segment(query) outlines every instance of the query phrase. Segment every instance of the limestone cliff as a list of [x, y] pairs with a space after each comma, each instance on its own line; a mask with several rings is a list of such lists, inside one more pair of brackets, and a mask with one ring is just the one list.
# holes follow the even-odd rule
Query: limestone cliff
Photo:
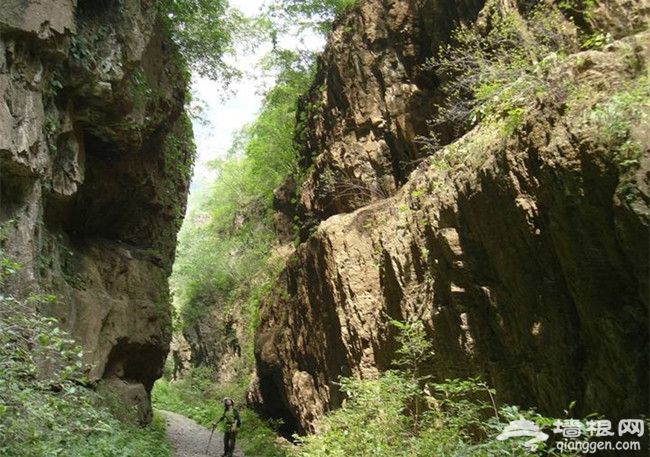
[[[335, 384], [339, 375], [369, 377], [390, 366], [397, 343], [388, 319], [422, 318], [436, 350], [428, 370], [438, 378], [480, 375], [499, 391], [499, 401], [538, 406], [547, 414], [560, 414], [575, 399], [577, 415], [596, 411], [613, 420], [648, 413], [648, 254], [650, 153], [647, 64], [650, 54], [646, 2], [604, 3], [590, 21], [607, 27], [611, 43], [600, 50], [581, 51], [552, 65], [546, 76], [550, 86], [572, 90], [537, 91], [513, 125], [506, 118], [482, 123], [457, 139], [448, 131], [439, 132], [448, 145], [427, 158], [414, 142], [416, 135], [427, 135], [426, 123], [442, 100], [435, 75], [426, 75], [420, 64], [447, 40], [453, 23], [485, 19], [479, 13], [483, 2], [365, 0], [335, 28], [319, 68], [319, 76], [305, 103], [307, 122], [302, 138], [306, 179], [277, 191], [277, 222], [296, 217], [302, 222], [302, 242], [262, 306], [256, 339], [257, 381], [250, 398], [260, 408], [283, 419], [290, 429], [309, 432], [318, 416], [340, 405], [343, 398]], [[633, 107], [638, 114], [616, 141], [604, 137], [605, 121], [592, 113], [635, 86], [643, 92]], [[634, 145], [635, 153], [626, 159], [619, 153], [622, 144]], [[297, 206], [284, 199], [294, 187], [298, 194]], [[494, 2], [513, 8], [516, 2]], [[578, 25], [586, 18], [572, 17]]]
[[84, 348], [91, 379], [112, 378], [116, 384], [129, 384], [128, 390], [144, 404], [155, 379], [159, 377], [171, 337], [167, 278], [174, 258], [176, 236], [184, 211], [193, 157], [191, 127], [184, 112], [185, 86], [180, 60], [160, 20], [157, 1], [106, 1], [72, 0], [25, 1], [9, 0], [0, 9], [0, 217], [5, 234], [4, 250], [23, 265], [10, 290], [19, 296], [34, 292], [57, 295], [57, 300], [38, 304], [42, 312], [56, 317]]

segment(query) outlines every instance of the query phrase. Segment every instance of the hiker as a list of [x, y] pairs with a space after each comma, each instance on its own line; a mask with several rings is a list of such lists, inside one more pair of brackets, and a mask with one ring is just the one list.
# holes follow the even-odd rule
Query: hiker
[[227, 396], [224, 400], [224, 413], [218, 422], [213, 423], [213, 429], [222, 421], [224, 421], [224, 451], [221, 457], [233, 457], [233, 453], [235, 449], [236, 433], [241, 424], [241, 422], [238, 410], [235, 408], [233, 399]]

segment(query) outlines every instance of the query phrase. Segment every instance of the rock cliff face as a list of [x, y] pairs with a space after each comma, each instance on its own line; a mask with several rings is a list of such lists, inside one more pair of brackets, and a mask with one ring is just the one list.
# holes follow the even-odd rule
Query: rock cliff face
[[0, 216], [5, 234], [4, 250], [23, 265], [11, 287], [12, 293], [25, 295], [31, 292], [56, 295], [59, 299], [38, 304], [43, 313], [57, 317], [85, 349], [85, 361], [92, 365], [90, 379], [111, 378], [130, 385], [126, 391], [148, 404], [147, 394], [161, 371], [171, 336], [167, 278], [174, 258], [176, 234], [183, 216], [193, 156], [190, 124], [183, 111], [186, 90], [178, 56], [157, 14], [157, 1], [104, 1], [74, 0], [26, 1], [8, 0], [0, 11]]
[[[277, 220], [297, 216], [303, 222], [303, 241], [263, 304], [256, 338], [257, 382], [250, 397], [257, 406], [284, 419], [289, 429], [308, 432], [321, 414], [340, 405], [343, 398], [335, 384], [339, 375], [371, 377], [390, 366], [397, 345], [388, 319], [422, 319], [436, 351], [427, 371], [439, 378], [480, 375], [499, 391], [499, 401], [540, 407], [546, 414], [560, 414], [575, 399], [577, 415], [597, 411], [612, 420], [648, 413], [648, 258], [650, 146], [647, 67], [650, 37], [645, 30], [647, 3], [602, 6], [594, 20], [606, 24], [616, 40], [601, 50], [582, 51], [553, 65], [547, 77], [551, 85], [572, 90], [535, 94], [513, 128], [505, 119], [482, 123], [458, 139], [442, 131], [443, 142], [454, 141], [416, 166], [409, 162], [424, 157], [412, 140], [427, 133], [425, 123], [440, 100], [434, 75], [424, 75], [418, 66], [448, 37], [450, 28], [460, 20], [476, 20], [483, 3], [364, 0], [333, 32], [315, 85], [306, 100], [308, 120], [303, 137], [306, 180], [277, 191], [278, 200], [297, 187], [298, 207], [279, 200]], [[604, 121], [593, 113], [633, 86], [644, 91], [632, 108], [639, 113], [614, 143], [603, 134]], [[619, 152], [621, 144], [634, 144], [635, 154], [624, 159]]]
[[[427, 122], [432, 116], [434, 105], [430, 102], [440, 96], [435, 90], [436, 82], [421, 69], [426, 59], [432, 55], [435, 47], [446, 41], [454, 24], [475, 19], [484, 1], [463, 0], [456, 2], [433, 1], [361, 2], [356, 10], [336, 24], [321, 60], [312, 91], [300, 102], [304, 118], [297, 140], [301, 147], [302, 166], [307, 170], [305, 181], [298, 190], [292, 182], [277, 191], [278, 227], [290, 225], [297, 215], [301, 221], [301, 239], [305, 239], [318, 222], [338, 213], [351, 211], [372, 201], [390, 196], [405, 183], [421, 155], [414, 138], [428, 133]], [[297, 207], [285, 203], [296, 194], [300, 197]]]

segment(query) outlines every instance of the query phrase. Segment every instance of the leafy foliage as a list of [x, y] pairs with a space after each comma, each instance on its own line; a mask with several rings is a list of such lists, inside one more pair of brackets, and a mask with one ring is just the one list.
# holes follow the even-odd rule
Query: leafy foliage
[[[210, 189], [191, 197], [189, 206], [193, 206], [180, 233], [176, 261], [171, 282], [181, 314], [183, 325], [191, 325], [215, 308], [227, 315], [235, 304], [246, 307], [250, 322], [254, 325], [258, 298], [279, 266], [273, 259], [273, 231], [271, 210], [274, 190], [289, 176], [297, 172], [297, 157], [294, 142], [298, 99], [307, 91], [315, 70], [315, 57], [312, 52], [281, 49], [276, 46], [262, 64], [264, 69], [276, 74], [276, 83], [265, 95], [260, 113], [255, 121], [241, 130], [229, 156], [212, 162], [217, 177]], [[198, 45], [199, 41], [191, 42], [183, 35], [188, 34], [198, 41], [204, 36], [194, 32], [195, 28], [200, 31], [210, 23], [222, 34], [214, 38], [213, 46], [224, 45], [219, 49], [226, 49], [232, 38], [223, 32], [228, 20], [241, 25], [241, 19], [230, 13], [225, 2], [165, 0], [164, 9], [183, 47]], [[353, 0], [314, 0], [306, 2], [278, 0], [266, 11], [266, 30], [273, 36], [303, 20], [312, 28], [315, 21], [329, 21], [353, 4]], [[210, 61], [185, 50], [191, 61], [206, 63]]]
[[422, 321], [418, 320], [411, 322], [402, 322], [395, 320], [390, 320], [391, 324], [399, 330], [398, 340], [400, 347], [397, 351], [397, 358], [396, 363], [411, 376], [413, 380], [421, 379], [421, 375], [420, 370], [423, 363], [430, 359], [433, 354], [433, 347], [432, 343], [427, 337]]
[[303, 457], [312, 456], [326, 456], [341, 457], [353, 455], [362, 456], [416, 455], [402, 452], [402, 448], [412, 448], [409, 444], [408, 419], [404, 413], [405, 409], [404, 402], [408, 398], [409, 386], [396, 372], [388, 372], [374, 380], [360, 380], [352, 378], [342, 378], [339, 385], [349, 398], [341, 409], [325, 417], [317, 434], [298, 439], [301, 445], [294, 454]]
[[294, 24], [299, 23], [302, 28], [309, 28], [324, 34], [328, 33], [334, 20], [356, 4], [358, 0], [275, 0], [271, 5], [268, 13], [272, 21], [281, 24]]
[[[536, 423], [540, 428], [549, 426], [554, 421], [531, 411], [523, 411], [516, 407], [506, 406], [497, 411], [493, 391], [478, 379], [450, 380], [440, 383], [426, 383], [424, 377], [414, 377], [415, 369], [430, 350], [420, 322], [403, 323], [392, 322], [402, 333], [398, 340], [402, 343], [397, 362], [406, 369], [402, 371], [388, 371], [373, 379], [341, 378], [340, 389], [347, 394], [347, 399], [341, 408], [325, 416], [321, 421], [315, 434], [297, 439], [301, 445], [292, 450], [292, 455], [303, 457], [342, 457], [351, 455], [380, 457], [445, 456], [530, 456], [530, 451], [522, 443], [529, 438], [523, 437], [500, 441], [495, 438], [504, 429], [505, 421], [512, 421], [523, 417]], [[560, 454], [541, 444], [539, 451], [553, 455], [578, 455], [569, 453]], [[417, 404], [427, 405], [423, 414], [414, 409]]]
[[620, 92], [614, 95], [608, 100], [595, 106], [593, 110], [587, 114], [586, 120], [595, 124], [602, 140], [609, 148], [621, 172], [639, 169], [642, 152], [642, 146], [639, 142], [631, 137], [630, 132], [633, 125], [639, 124], [650, 115], [650, 77], [646, 74], [635, 82], [634, 87]]
[[271, 209], [274, 189], [296, 169], [297, 158], [293, 138], [298, 97], [306, 90], [313, 74], [312, 66], [302, 61], [300, 55], [286, 52], [278, 56], [273, 63], [281, 70], [276, 84], [265, 96], [260, 114], [254, 122], [241, 131], [238, 140], [229, 156], [211, 163], [218, 176], [209, 189], [194, 197], [195, 209], [191, 210], [180, 233], [177, 257], [171, 281], [184, 325], [192, 325], [214, 307], [227, 314], [233, 306], [247, 306], [246, 314], [253, 326], [257, 309], [257, 301], [263, 289], [278, 267], [273, 258], [273, 233]]
[[[479, 122], [502, 117], [507, 117], [506, 133], [513, 133], [525, 111], [527, 102], [541, 92], [561, 98], [566, 88], [551, 84], [546, 75], [565, 56], [579, 49], [576, 27], [564, 17], [560, 10], [546, 4], [539, 4], [525, 18], [516, 11], [506, 13], [496, 10], [492, 11], [483, 27], [476, 24], [459, 26], [453, 33], [452, 42], [440, 50], [437, 58], [429, 60], [425, 67], [434, 72], [442, 82], [441, 88], [446, 95], [446, 102], [432, 122], [433, 127], [444, 125], [451, 127], [455, 137]], [[433, 146], [439, 146], [435, 140]]]
[[647, 198], [642, 190], [637, 173], [640, 167], [643, 154], [643, 140], [638, 133], [647, 130], [648, 120], [650, 116], [650, 78], [647, 73], [637, 79], [632, 87], [615, 94], [608, 99], [594, 106], [585, 116], [585, 121], [595, 126], [598, 133], [597, 139], [603, 143], [609, 155], [619, 172], [619, 183], [617, 191], [626, 201], [631, 202], [638, 199], [648, 203]]
[[[233, 397], [238, 405], [244, 405], [243, 393], [253, 361], [252, 334], [257, 321], [258, 299], [268, 288], [280, 265], [274, 255], [274, 236], [272, 215], [273, 191], [289, 176], [297, 172], [297, 153], [294, 143], [298, 100], [307, 90], [315, 72], [315, 55], [308, 51], [275, 49], [262, 63], [265, 70], [275, 74], [276, 83], [265, 95], [260, 112], [255, 121], [241, 130], [229, 155], [225, 158], [213, 161], [211, 165], [217, 176], [209, 188], [191, 196], [189, 214], [179, 235], [179, 243], [171, 283], [177, 305], [180, 309], [181, 326], [191, 326], [212, 311], [223, 316], [236, 314], [246, 320], [249, 334], [242, 343], [242, 366], [237, 367], [240, 377], [238, 385], [216, 386], [208, 367], [193, 367], [189, 375], [177, 382], [158, 381], [152, 397], [157, 406], [185, 414], [207, 425], [222, 413], [221, 398], [225, 395]], [[272, 445], [276, 437], [273, 429], [277, 424], [262, 422], [253, 412], [242, 409], [241, 413], [245, 425], [238, 439], [244, 451], [251, 455], [268, 456], [285, 455], [282, 450]], [[278, 34], [277, 24], [266, 23], [271, 35]], [[244, 312], [235, 311], [237, 307], [244, 307]]]
[[248, 455], [262, 457], [282, 457], [286, 455], [283, 449], [273, 444], [276, 437], [273, 422], [266, 422], [262, 420], [252, 411], [245, 407], [245, 390], [244, 386], [231, 385], [227, 386], [215, 386], [211, 371], [204, 367], [194, 367], [186, 377], [179, 381], [172, 383], [164, 379], [156, 382], [152, 395], [153, 404], [158, 408], [175, 412], [188, 416], [207, 427], [221, 416], [223, 412], [222, 399], [227, 396], [233, 398], [241, 416], [242, 424], [237, 440], [238, 445]]
[[297, 100], [307, 91], [315, 73], [315, 58], [312, 52], [279, 49], [269, 55], [263, 65], [277, 74], [275, 86], [265, 95], [262, 109], [258, 117], [251, 125], [244, 128], [240, 138], [245, 153], [253, 162], [255, 166], [261, 167], [263, 180], [271, 179], [263, 190], [268, 193], [268, 187], [277, 187], [291, 174], [297, 171], [297, 162], [296, 149], [293, 142], [296, 125]]
[[[199, 75], [224, 82], [226, 86], [233, 80], [241, 76], [241, 71], [227, 58], [234, 55], [235, 41], [254, 48], [265, 35], [270, 36], [276, 50], [278, 35], [287, 33], [290, 29], [294, 29], [293, 34], [305, 29], [314, 30], [324, 34], [328, 32], [334, 19], [356, 3], [356, 0], [274, 0], [263, 15], [255, 20], [247, 19], [237, 10], [229, 6], [228, 0], [163, 0], [160, 7], [163, 18], [180, 50], [182, 56]], [[299, 31], [294, 30], [297, 24]]]
[[225, 60], [225, 56], [233, 51], [233, 38], [244, 22], [243, 18], [236, 10], [230, 9], [227, 0], [163, 0], [160, 7], [162, 15], [172, 34], [173, 39], [179, 46], [181, 54], [195, 71], [201, 75], [227, 83], [239, 75], [239, 71]]

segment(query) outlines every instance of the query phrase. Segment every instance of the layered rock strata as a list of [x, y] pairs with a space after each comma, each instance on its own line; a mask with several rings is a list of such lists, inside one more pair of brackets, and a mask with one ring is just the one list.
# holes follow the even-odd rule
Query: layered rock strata
[[20, 296], [33, 292], [57, 297], [56, 301], [40, 301], [39, 308], [44, 313], [58, 318], [61, 325], [72, 333], [85, 350], [85, 360], [90, 366], [89, 379], [115, 378], [140, 388], [146, 404], [154, 381], [160, 376], [171, 336], [167, 278], [174, 258], [176, 236], [184, 211], [193, 156], [190, 124], [184, 113], [185, 83], [178, 56], [158, 15], [158, 1], [127, 1], [51, 0], [43, 3], [11, 0], [0, 9], [0, 216], [3, 227], [5, 252], [23, 265], [8, 291]]
[[[434, 355], [426, 370], [438, 379], [480, 375], [499, 392], [499, 401], [539, 407], [544, 413], [560, 415], [575, 400], [575, 415], [597, 412], [612, 420], [647, 414], [649, 380], [648, 313], [648, 256], [650, 152], [647, 65], [650, 54], [643, 1], [626, 10], [614, 1], [597, 19], [611, 25], [612, 33], [629, 34], [599, 50], [581, 52], [552, 65], [546, 79], [558, 92], [539, 92], [527, 104], [516, 124], [508, 124], [508, 115], [481, 124], [422, 162], [412, 174], [401, 174], [396, 166], [419, 154], [412, 143], [430, 103], [436, 104], [435, 87], [423, 85], [405, 56], [393, 57], [402, 44], [411, 43], [411, 62], [422, 62], [434, 40], [443, 40], [449, 27], [429, 28], [434, 23], [453, 23], [458, 16], [432, 16], [451, 2], [430, 2], [430, 10], [419, 6], [422, 2], [365, 0], [334, 32], [309, 100], [323, 99], [306, 131], [307, 177], [298, 187], [298, 207], [279, 200], [278, 207], [289, 214], [292, 207], [307, 227], [302, 242], [262, 306], [256, 340], [257, 379], [250, 400], [265, 413], [283, 418], [289, 429], [307, 433], [323, 413], [339, 406], [344, 397], [335, 384], [339, 376], [372, 377], [391, 367], [397, 344], [389, 319], [421, 319], [434, 346]], [[327, 187], [328, 169], [336, 170], [335, 177], [355, 176], [366, 190], [350, 194], [361, 198], [383, 176], [393, 197], [369, 199], [358, 208]], [[631, 104], [637, 114], [618, 139], [607, 138], [604, 118], [595, 114], [634, 87], [642, 91]], [[635, 145], [632, 157], [619, 152], [624, 144]], [[474, 17], [480, 5], [473, 5], [466, 18]], [[277, 192], [278, 197], [289, 194], [286, 188]]]

